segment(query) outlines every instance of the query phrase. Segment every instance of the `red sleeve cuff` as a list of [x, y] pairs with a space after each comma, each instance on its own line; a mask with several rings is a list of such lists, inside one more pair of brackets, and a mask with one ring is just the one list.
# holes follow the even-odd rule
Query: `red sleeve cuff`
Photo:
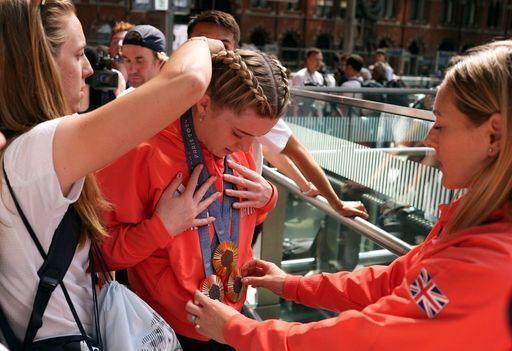
[[236, 349], [240, 349], [241, 345], [237, 345], [244, 341], [244, 334], [247, 334], [247, 331], [252, 330], [259, 322], [255, 320], [249, 318], [241, 314], [238, 314], [231, 317], [224, 326], [223, 331], [224, 338], [228, 344]]
[[148, 236], [154, 240], [154, 242], [158, 248], [163, 249], [168, 246], [171, 241], [173, 240], [173, 236], [169, 234], [157, 212], [155, 211], [152, 218], [146, 221], [148, 233], [153, 234]]
[[284, 283], [282, 297], [288, 300], [297, 301], [299, 283], [302, 278], [302, 276], [296, 275], [287, 275], [287, 276]]
[[258, 209], [260, 215], [267, 213], [273, 209], [276, 205], [278, 198], [278, 193], [277, 189], [274, 184], [272, 184], [269, 180], [268, 182], [272, 188], [272, 195], [270, 199], [267, 204], [262, 207]]

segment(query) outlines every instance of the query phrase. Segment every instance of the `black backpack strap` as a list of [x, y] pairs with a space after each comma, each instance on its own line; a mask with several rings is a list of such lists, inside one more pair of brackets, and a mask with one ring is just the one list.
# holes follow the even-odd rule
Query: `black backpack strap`
[[20, 350], [21, 348], [21, 343], [17, 338], [14, 333], [8, 321], [2, 308], [0, 306], [0, 328], [2, 332], [4, 338], [6, 342], [8, 347], [11, 351]]
[[77, 325], [89, 348], [92, 351], [92, 347], [89, 342], [89, 339], [74, 307], [68, 292], [63, 283], [63, 279], [70, 265], [75, 253], [78, 243], [81, 224], [80, 218], [73, 206], [69, 206], [62, 220], [56, 230], [53, 236], [48, 255], [45, 252], [40, 242], [23, 212], [15, 195], [3, 165], [3, 171], [5, 180], [17, 210], [27, 230], [44, 260], [44, 263], [38, 271], [38, 275], [40, 280], [34, 301], [33, 308], [23, 343], [23, 350], [30, 350], [32, 344], [38, 331], [41, 327], [43, 323], [43, 316], [53, 292], [58, 285], [60, 285]]
[[67, 211], [55, 232], [49, 250], [48, 255], [43, 257], [45, 261], [38, 271], [38, 275], [40, 279], [33, 305], [32, 312], [26, 332], [24, 342], [24, 348], [28, 350], [34, 340], [38, 330], [40, 329], [43, 323], [43, 316], [53, 292], [62, 281], [70, 265], [76, 250], [78, 243], [78, 235], [79, 225], [76, 221], [77, 215], [72, 205]]

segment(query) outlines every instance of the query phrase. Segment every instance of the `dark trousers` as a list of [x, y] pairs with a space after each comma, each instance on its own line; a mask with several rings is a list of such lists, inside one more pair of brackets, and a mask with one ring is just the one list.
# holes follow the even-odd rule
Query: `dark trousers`
[[177, 334], [176, 334], [179, 341], [184, 351], [236, 351], [228, 345], [222, 344], [215, 341], [214, 340], [204, 341], [193, 339]]

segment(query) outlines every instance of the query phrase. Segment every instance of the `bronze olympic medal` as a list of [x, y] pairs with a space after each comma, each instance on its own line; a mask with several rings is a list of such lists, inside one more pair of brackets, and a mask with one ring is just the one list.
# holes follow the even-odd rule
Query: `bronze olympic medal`
[[221, 301], [222, 303], [224, 300], [224, 286], [221, 280], [218, 276], [214, 275], [210, 275], [203, 280], [200, 284], [200, 291], [205, 295], [212, 299]]
[[245, 295], [247, 288], [241, 281], [242, 277], [236, 268], [230, 275], [227, 284], [227, 290], [226, 294], [231, 302], [238, 302]]
[[225, 241], [217, 246], [214, 252], [212, 262], [214, 269], [218, 276], [225, 280], [229, 277], [229, 275], [233, 269], [237, 265], [238, 257], [238, 248], [233, 242], [229, 241]]

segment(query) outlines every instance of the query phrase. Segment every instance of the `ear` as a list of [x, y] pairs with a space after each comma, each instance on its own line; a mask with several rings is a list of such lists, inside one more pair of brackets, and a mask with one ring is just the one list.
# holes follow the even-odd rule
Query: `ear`
[[493, 113], [489, 118], [487, 122], [488, 126], [489, 138], [489, 156], [496, 156], [500, 151], [502, 147], [503, 137], [502, 139], [503, 133], [503, 116], [499, 113]]
[[195, 104], [198, 114], [203, 118], [210, 113], [212, 107], [211, 103], [211, 99], [209, 95], [207, 94], [206, 94]]

